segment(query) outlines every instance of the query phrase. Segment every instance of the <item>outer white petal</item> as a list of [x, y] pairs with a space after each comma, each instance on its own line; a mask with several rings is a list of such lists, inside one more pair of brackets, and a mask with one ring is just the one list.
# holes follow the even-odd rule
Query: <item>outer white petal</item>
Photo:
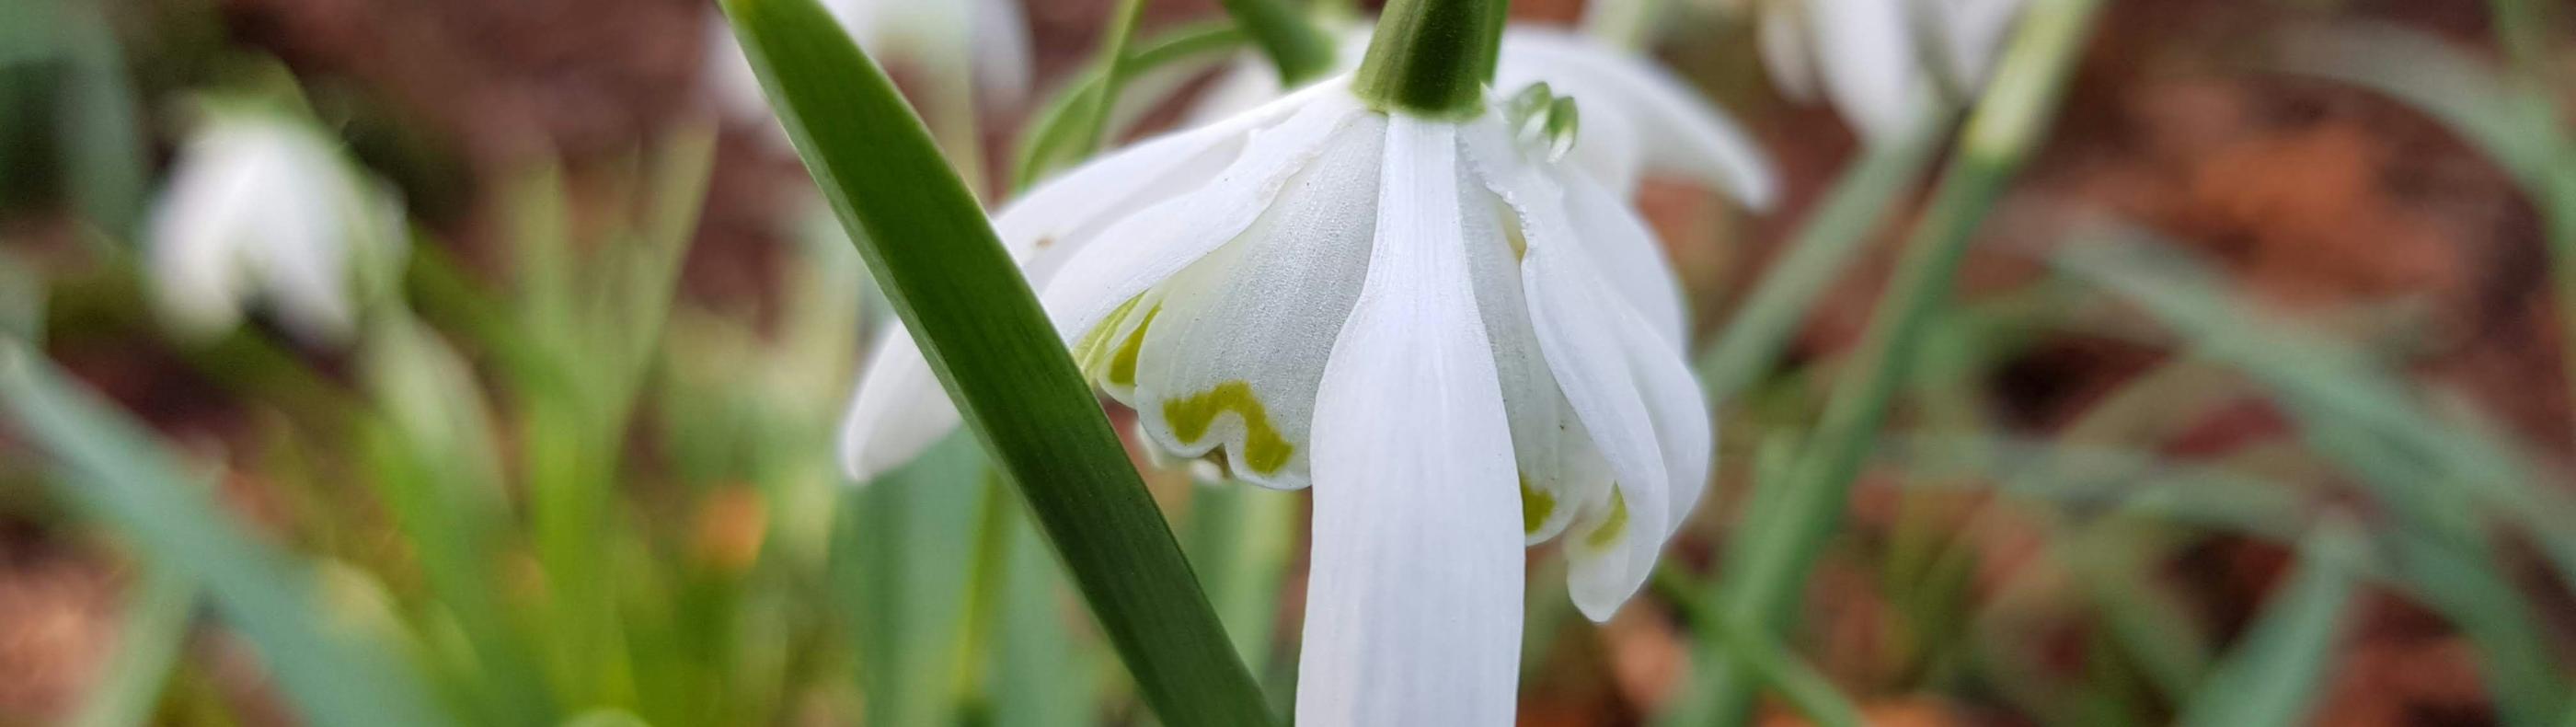
[[881, 335], [841, 427], [839, 449], [844, 470], [855, 484], [863, 484], [912, 460], [944, 437], [960, 423], [960, 416], [908, 331], [898, 323]]
[[1602, 277], [1574, 233], [1559, 184], [1542, 168], [1520, 162], [1508, 143], [1489, 134], [1476, 134], [1470, 149], [1491, 188], [1516, 210], [1529, 246], [1521, 267], [1532, 321], [1543, 353], [1563, 393], [1617, 480], [1617, 489], [1606, 501], [1587, 505], [1598, 516], [1581, 522], [1569, 534], [1570, 586], [1578, 607], [1595, 620], [1605, 620], [1649, 575], [1668, 522], [1670, 474], [1655, 431], [1653, 417], [1625, 355], [1620, 333], [1628, 326], [1646, 326], [1642, 315]]
[[[1095, 240], [1103, 227], [1163, 201], [1201, 188], [1243, 150], [1245, 133], [1288, 116], [1303, 99], [1292, 98], [1259, 108], [1216, 125], [1165, 136], [1117, 151], [1049, 179], [1004, 207], [993, 220], [997, 234], [1021, 265], [1032, 286], [1043, 290], [1064, 262]], [[840, 455], [846, 473], [861, 484], [914, 458], [954, 429], [961, 419], [906, 328], [898, 322], [880, 337], [841, 428]]]
[[1032, 54], [1030, 34], [1019, 0], [972, 0], [973, 6], [968, 30], [970, 35], [959, 40], [974, 49], [973, 72], [979, 97], [991, 108], [1001, 108], [1016, 104], [1027, 97], [1032, 69]]
[[331, 150], [318, 140], [280, 128], [265, 161], [275, 169], [271, 188], [263, 189], [255, 201], [263, 220], [258, 233], [264, 238], [251, 244], [271, 306], [280, 322], [307, 342], [341, 342], [355, 334], [357, 312], [351, 289], [354, 282], [352, 263], [362, 253], [354, 247], [376, 242], [368, 238], [377, 230], [360, 228], [364, 202], [350, 174]]
[[1574, 231], [1612, 284], [1647, 320], [1655, 332], [1677, 347], [1688, 340], [1684, 291], [1654, 233], [1613, 192], [1590, 180], [1571, 175], [1565, 180], [1566, 206]]
[[239, 323], [242, 300], [249, 295], [249, 271], [240, 246], [249, 236], [245, 229], [250, 219], [248, 200], [260, 193], [257, 167], [233, 162], [217, 139], [201, 138], [191, 141], [183, 151], [167, 187], [155, 203], [149, 225], [149, 270], [153, 300], [165, 323], [183, 337], [201, 339], [221, 334]]
[[1139, 346], [1124, 368], [1116, 365], [1126, 348], [1119, 346], [1105, 375], [1114, 391], [1122, 375], [1135, 386], [1132, 400], [1142, 425], [1159, 445], [1183, 456], [1199, 456], [1222, 444], [1231, 471], [1248, 481], [1281, 489], [1306, 486], [1310, 424], [1314, 398], [1327, 358], [1368, 273], [1369, 248], [1375, 229], [1386, 120], [1367, 113], [1350, 122], [1350, 128], [1294, 177], [1271, 205], [1240, 237], [1209, 254], [1156, 289], [1162, 297], [1142, 314], [1154, 316], [1142, 334]]
[[1689, 367], [1682, 348], [1649, 328], [1642, 319], [1625, 318], [1620, 334], [1624, 356], [1645, 400], [1669, 480], [1665, 489], [1666, 526], [1654, 534], [1654, 548], [1660, 549], [1662, 540], [1677, 532], [1705, 490], [1713, 461], [1713, 426], [1705, 395]]
[[1800, 0], [1773, 0], [1762, 8], [1756, 29], [1758, 51], [1772, 84], [1786, 97], [1801, 101], [1811, 101], [1816, 97], [1818, 84], [1805, 17], [1805, 8]]
[[1580, 160], [1600, 136], [1591, 130], [1593, 118], [1614, 114], [1636, 134], [1630, 153], [1643, 152], [1642, 168], [1675, 172], [1726, 190], [1754, 208], [1766, 208], [1776, 195], [1775, 175], [1751, 140], [1685, 82], [1644, 59], [1613, 50], [1563, 31], [1515, 26], [1505, 33], [1497, 74], [1497, 86], [1507, 91], [1533, 81], [1545, 81], [1559, 93], [1574, 97], [1586, 116], [1574, 155]]
[[1944, 45], [1948, 76], [1971, 88], [1981, 87], [2009, 30], [2026, 0], [1929, 0], [1934, 7], [1931, 11]]
[[1521, 495], [1525, 543], [1534, 545], [1556, 536], [1570, 524], [1586, 502], [1598, 499], [1595, 493], [1609, 487], [1610, 475], [1593, 450], [1590, 438], [1566, 403], [1545, 360], [1528, 314], [1516, 248], [1522, 244], [1512, 211], [1460, 165], [1463, 223], [1479, 312], [1493, 348], [1493, 354], [1506, 405]]
[[1297, 694], [1297, 718], [1304, 725], [1502, 725], [1513, 719], [1522, 610], [1522, 549], [1508, 432], [1493, 364], [1470, 285], [1460, 224], [1452, 126], [1397, 116], [1391, 121], [1378, 230], [1366, 286], [1336, 345], [1319, 395], [1312, 565]]
[[1040, 295], [1059, 331], [1070, 342], [1079, 340], [1124, 303], [1241, 234], [1267, 208], [1285, 183], [1365, 109], [1336, 82], [1332, 92], [1308, 96], [1288, 120], [1252, 134], [1241, 156], [1202, 190], [1163, 201], [1106, 227], [1098, 236], [1109, 244], [1091, 245], [1071, 255]]
[[1821, 66], [1826, 93], [1850, 123], [1866, 138], [1874, 141], [1895, 139], [1905, 132], [1922, 105], [1918, 94], [1923, 92], [1916, 63], [1919, 57], [1903, 0], [1808, 0], [1813, 13], [1807, 17]]

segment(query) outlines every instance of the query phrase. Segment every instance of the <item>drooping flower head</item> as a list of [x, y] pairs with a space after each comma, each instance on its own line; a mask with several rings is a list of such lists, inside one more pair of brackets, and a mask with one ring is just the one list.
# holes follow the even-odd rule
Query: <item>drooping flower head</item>
[[207, 113], [180, 150], [168, 182], [152, 210], [147, 232], [150, 291], [162, 318], [176, 334], [197, 340], [231, 331], [252, 299], [263, 299], [287, 330], [310, 342], [341, 342], [350, 337], [364, 304], [390, 292], [408, 241], [400, 203], [387, 186], [360, 173], [341, 153], [339, 145], [306, 120], [273, 110], [209, 104]]
[[[1384, 31], [1363, 68], [1200, 128], [1152, 140], [1077, 167], [1012, 203], [994, 220], [1083, 370], [1101, 390], [1132, 408], [1152, 445], [1180, 457], [1213, 459], [1238, 478], [1275, 488], [1313, 488], [1314, 530], [1297, 713], [1305, 724], [1506, 724], [1512, 717], [1522, 612], [1523, 548], [1557, 538], [1569, 557], [1571, 594], [1584, 614], [1604, 620], [1647, 578], [1661, 546], [1697, 500], [1711, 465], [1711, 423], [1683, 358], [1684, 307], [1676, 279], [1644, 225], [1613, 190], [1560, 160], [1575, 126], [1576, 105], [1538, 86], [1503, 97], [1488, 90], [1492, 55], [1470, 85], [1403, 61], [1457, 62], [1459, 49], [1385, 61]], [[853, 471], [863, 478], [907, 459], [956, 422], [921, 355], [900, 330], [888, 338], [863, 379], [843, 441]], [[1462, 33], [1395, 35], [1412, 40], [1493, 37], [1501, 18]], [[1418, 0], [1401, 6], [1475, 5], [1481, 0]]]
[[1820, 92], [1865, 139], [1880, 143], [1903, 134], [1931, 107], [1941, 89], [1971, 93], [1982, 87], [2003, 39], [2026, 0], [1763, 0], [1757, 36], [1764, 63], [1776, 86], [1793, 98], [1812, 99]]

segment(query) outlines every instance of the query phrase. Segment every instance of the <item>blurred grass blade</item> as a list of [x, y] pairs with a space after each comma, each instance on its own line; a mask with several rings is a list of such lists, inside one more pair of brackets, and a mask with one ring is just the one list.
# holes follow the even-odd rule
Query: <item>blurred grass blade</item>
[[243, 533], [203, 486], [190, 483], [176, 462], [133, 424], [14, 341], [0, 340], [0, 402], [24, 435], [51, 455], [58, 469], [58, 492], [128, 537], [146, 560], [199, 578], [223, 616], [255, 646], [286, 697], [315, 725], [441, 725], [449, 722], [434, 706], [420, 677], [385, 643], [369, 643], [375, 635], [332, 612], [310, 570]]
[[992, 703], [992, 727], [1047, 727], [1096, 723], [1100, 674], [1074, 665], [1087, 663], [1085, 644], [1077, 639], [1070, 590], [1061, 567], [1051, 556], [1023, 507], [1011, 502], [1006, 520], [1007, 570], [994, 646], [996, 664], [983, 688]]
[[977, 544], [979, 510], [983, 507], [985, 459], [969, 436], [950, 436], [911, 463], [859, 489], [843, 492], [848, 505], [835, 530], [833, 581], [841, 612], [852, 619], [868, 724], [953, 724], [957, 719], [949, 681], [956, 668]]
[[812, 0], [729, 0], [724, 6], [807, 167], [843, 220], [871, 270], [972, 429], [1031, 508], [1154, 711], [1167, 724], [1256, 725], [1270, 722], [1255, 683], [1237, 657], [1159, 512], [1094, 397], [972, 197], [887, 78]]
[[1661, 567], [1653, 575], [1656, 588], [1680, 606], [1695, 631], [1712, 636], [1721, 647], [1785, 699], [1796, 710], [1818, 727], [1863, 727], [1866, 723], [1859, 708], [1820, 672], [1788, 650], [1775, 639], [1709, 605], [1696, 587], [1686, 582], [1675, 567]]
[[2273, 392], [2304, 438], [2390, 513], [2396, 574], [2413, 596], [2447, 616], [2478, 651], [2483, 673], [2507, 725], [2545, 725], [2566, 697], [2557, 665], [2546, 649], [2540, 624], [2511, 581], [2487, 522], [2490, 515], [2521, 525], [2564, 578], [2576, 571], [2576, 528], [2566, 527], [2576, 509], [2562, 492], [2532, 486], [2531, 465], [2509, 445], [2488, 438], [2489, 427], [2446, 420], [2414, 404], [2406, 387], [2374, 369], [2361, 354], [2307, 331], [2276, 321], [2217, 286], [2210, 271], [2172, 250], [2149, 244], [2144, 233], [2128, 230], [2062, 249], [2056, 263], [2127, 298], [2182, 334], [2203, 354], [2238, 365]]
[[1228, 629], [1235, 651], [1258, 673], [1270, 666], [1282, 577], [1296, 553], [1298, 498], [1292, 493], [1225, 483], [1194, 482], [1185, 529], [1187, 551], [1200, 572], [1202, 583]]
[[[1838, 382], [1816, 434], [1789, 475], [1788, 494], [1766, 511], [1749, 511], [1729, 547], [1717, 603], [1721, 614], [1770, 630], [1791, 619], [1808, 574], [1836, 525], [1893, 399], [1918, 351], [1934, 308], [1945, 304], [1956, 271], [1989, 207], [2042, 139], [2065, 80], [2090, 33], [2098, 0], [2042, 0], [2027, 8], [1988, 90], [1961, 131], [1958, 153], [1944, 173], [1924, 219], [1914, 233], [1845, 378]], [[1711, 658], [1703, 665], [1700, 683], [1668, 718], [1666, 724], [1739, 724], [1751, 714], [1753, 686], [1727, 658]]]
[[196, 583], [185, 574], [165, 566], [155, 566], [130, 589], [131, 597], [125, 602], [112, 654], [100, 672], [103, 676], [68, 723], [70, 727], [138, 727], [148, 723], [187, 640], [199, 593]]
[[2308, 723], [2308, 714], [2332, 668], [2336, 643], [2343, 632], [2355, 588], [2353, 563], [2363, 546], [2361, 536], [2342, 520], [2327, 520], [2305, 544], [2299, 566], [2232, 653], [2211, 672], [2175, 723], [2184, 727], [2286, 727]]
[[[1075, 143], [1094, 97], [1102, 92], [1104, 73], [1093, 67], [1064, 88], [1027, 123], [1019, 142], [1020, 153], [1013, 169], [1015, 185], [1022, 188], [1041, 180], [1046, 174], [1072, 161], [1069, 146]], [[1222, 61], [1245, 42], [1244, 34], [1230, 24], [1218, 23], [1179, 27], [1133, 47], [1124, 65], [1127, 75], [1143, 86], [1145, 77], [1168, 72], [1188, 72], [1203, 68], [1189, 63]], [[1125, 127], [1126, 120], [1113, 113], [1106, 131], [1114, 134]], [[1125, 108], [1118, 97], [1109, 100], [1111, 108]]]
[[1780, 260], [1766, 271], [1719, 336], [1701, 355], [1698, 366], [1706, 391], [1713, 400], [1724, 400], [1758, 380], [1775, 361], [1818, 300], [1860, 254], [1886, 216], [1895, 209], [1898, 195], [1911, 187], [1947, 136], [1950, 114], [1925, 114], [1914, 132], [1896, 142], [1872, 148], [1858, 163], [1848, 168], [1808, 216]]

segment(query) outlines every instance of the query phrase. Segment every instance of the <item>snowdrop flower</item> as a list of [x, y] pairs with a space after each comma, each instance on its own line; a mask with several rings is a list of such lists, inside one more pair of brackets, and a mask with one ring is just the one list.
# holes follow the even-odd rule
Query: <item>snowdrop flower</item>
[[1768, 0], [1757, 26], [1759, 49], [1775, 85], [1792, 98], [1813, 99], [1820, 91], [1866, 140], [1884, 142], [1905, 133], [1932, 104], [1940, 87], [1970, 92], [1982, 86], [2005, 35], [2026, 0]]
[[200, 340], [221, 335], [238, 325], [246, 301], [262, 296], [291, 333], [309, 342], [343, 342], [351, 335], [363, 304], [392, 291], [407, 244], [400, 204], [386, 185], [361, 175], [342, 155], [336, 143], [306, 121], [263, 110], [212, 109], [180, 151], [173, 171], [149, 218], [147, 266], [152, 297], [164, 321], [181, 337]]
[[[1207, 126], [1130, 147], [1071, 170], [1010, 205], [994, 220], [1089, 378], [1136, 413], [1152, 444], [1177, 456], [1213, 458], [1238, 478], [1273, 488], [1313, 487], [1313, 547], [1296, 713], [1305, 724], [1507, 724], [1511, 721], [1522, 613], [1523, 548], [1562, 535], [1572, 597], [1586, 615], [1604, 621], [1647, 578], [1662, 544], [1696, 502], [1711, 465], [1711, 423], [1683, 357], [1684, 307], [1678, 283], [1643, 224], [1613, 190], [1555, 160], [1573, 132], [1573, 103], [1538, 90], [1488, 99], [1480, 72], [1470, 84], [1410, 68], [1372, 74], [1389, 42], [1382, 35], [1361, 68]], [[853, 473], [863, 478], [907, 459], [957, 421], [910, 336], [890, 335], [863, 379], [842, 442]]]
[[[1576, 100], [1585, 113], [1571, 156], [1573, 163], [1624, 196], [1649, 174], [1664, 174], [1697, 182], [1726, 193], [1753, 209], [1767, 209], [1776, 195], [1776, 180], [1763, 155], [1733, 121], [1707, 103], [1687, 82], [1640, 57], [1577, 34], [1554, 28], [1514, 25], [1503, 30], [1495, 87], [1514, 90], [1537, 82]], [[1276, 71], [1259, 56], [1245, 56], [1234, 65], [1192, 108], [1192, 120], [1202, 122], [1231, 115], [1278, 97], [1282, 92]], [[1344, 35], [1339, 57], [1355, 65], [1369, 40], [1368, 27]]]
[[[971, 83], [977, 102], [988, 108], [1003, 108], [1024, 98], [1031, 80], [1032, 52], [1028, 27], [1018, 0], [822, 0], [822, 4], [864, 50], [876, 57], [902, 59], [932, 74], [934, 84], [951, 78]], [[723, 107], [747, 117], [767, 118], [772, 110], [728, 23], [719, 18], [712, 24], [707, 67]]]

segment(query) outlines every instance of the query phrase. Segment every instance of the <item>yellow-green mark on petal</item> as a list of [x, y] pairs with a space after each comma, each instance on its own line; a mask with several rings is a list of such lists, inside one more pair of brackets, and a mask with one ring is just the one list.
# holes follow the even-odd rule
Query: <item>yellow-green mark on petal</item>
[[1524, 475], [1519, 481], [1524, 523], [1525, 535], [1533, 535], [1538, 532], [1556, 508], [1557, 502], [1554, 496], [1546, 492], [1532, 488]]
[[1255, 396], [1248, 382], [1236, 380], [1222, 383], [1205, 392], [1184, 398], [1164, 401], [1163, 413], [1175, 436], [1185, 444], [1194, 444], [1205, 435], [1219, 413], [1231, 411], [1240, 417], [1246, 429], [1245, 444], [1236, 454], [1247, 469], [1262, 474], [1273, 474], [1286, 464], [1295, 448], [1282, 437], [1268, 419], [1265, 406]]
[[1088, 376], [1095, 371], [1108, 339], [1123, 320], [1142, 299], [1140, 295], [1126, 301], [1081, 336], [1072, 348], [1071, 355]]
[[1135, 386], [1137, 363], [1146, 332], [1161, 309], [1159, 303], [1145, 312], [1144, 318], [1117, 350], [1111, 360], [1107, 378], [1110, 383], [1117, 386]]
[[1603, 523], [1586, 536], [1586, 543], [1595, 548], [1605, 548], [1617, 542], [1623, 533], [1629, 518], [1629, 512], [1624, 500], [1624, 495], [1617, 488], [1616, 482], [1611, 484], [1613, 488], [1609, 514]]

